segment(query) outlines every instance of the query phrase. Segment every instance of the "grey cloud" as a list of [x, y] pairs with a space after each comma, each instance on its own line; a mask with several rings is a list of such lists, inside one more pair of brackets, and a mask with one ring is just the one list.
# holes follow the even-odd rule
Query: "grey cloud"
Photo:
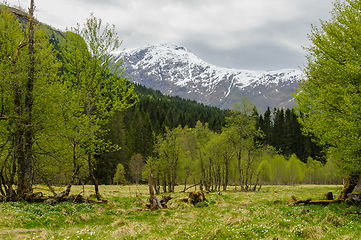
[[[305, 62], [305, 53], [300, 46], [309, 46], [307, 35], [311, 29], [311, 24], [319, 25], [319, 19], [329, 20], [333, 0], [201, 0], [66, 0], [50, 2], [49, 0], [36, 0], [38, 7], [44, 11], [38, 13], [41, 21], [61, 29], [74, 26], [78, 23], [83, 24], [91, 11], [105, 22], [115, 25], [120, 38], [123, 42], [123, 48], [128, 49], [153, 44], [168, 42], [173, 42], [184, 45], [207, 62], [221, 66], [254, 69], [264, 69], [297, 68]], [[7, 0], [11, 4], [18, 5], [18, 0]], [[28, 5], [25, 0], [21, 0], [22, 5]]]

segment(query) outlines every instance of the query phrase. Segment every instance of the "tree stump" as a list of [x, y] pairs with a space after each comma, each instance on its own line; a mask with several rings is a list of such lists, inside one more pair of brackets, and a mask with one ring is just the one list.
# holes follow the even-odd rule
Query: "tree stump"
[[331, 192], [327, 192], [325, 195], [325, 200], [334, 200], [333, 195], [333, 193]]
[[193, 204], [194, 205], [195, 205], [200, 202], [205, 201], [206, 201], [205, 197], [203, 192], [199, 191], [191, 191], [193, 192], [189, 192], [189, 202]]
[[154, 178], [152, 174], [150, 173], [149, 172], [148, 179], [149, 187], [150, 197], [149, 202], [150, 200], [150, 209], [152, 210], [163, 209], [163, 207], [158, 198], [156, 197], [158, 196], [154, 196]]

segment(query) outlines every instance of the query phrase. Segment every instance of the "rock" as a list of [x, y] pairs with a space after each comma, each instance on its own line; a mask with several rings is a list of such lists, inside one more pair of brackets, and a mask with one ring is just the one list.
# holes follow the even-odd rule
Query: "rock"
[[58, 201], [54, 198], [49, 198], [47, 199], [43, 202], [49, 205], [54, 205], [58, 203]]
[[361, 203], [361, 194], [359, 193], [349, 193], [348, 196], [347, 200], [352, 202], [355, 203]]

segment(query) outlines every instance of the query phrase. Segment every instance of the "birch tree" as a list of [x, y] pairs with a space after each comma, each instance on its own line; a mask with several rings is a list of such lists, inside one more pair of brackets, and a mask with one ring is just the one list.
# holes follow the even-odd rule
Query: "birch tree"
[[306, 66], [304, 70], [305, 78], [300, 84], [300, 88], [295, 95], [298, 109], [307, 116], [300, 120], [306, 133], [312, 133], [319, 139], [321, 144], [328, 146], [330, 151], [341, 153], [342, 157], [341, 164], [344, 170], [349, 174], [344, 188], [341, 192], [339, 199], [345, 199], [348, 193], [352, 192], [359, 180], [361, 169], [360, 158], [361, 160], [361, 147], [360, 143], [361, 135], [361, 107], [360, 81], [361, 73], [361, 54], [360, 50], [361, 42], [361, 2], [357, 0], [348, 0], [344, 1], [335, 1], [330, 21], [321, 21], [321, 28], [313, 27], [309, 38], [311, 41], [311, 46], [307, 49], [308, 53]]
[[89, 174], [94, 184], [97, 199], [100, 200], [99, 188], [97, 180], [94, 175], [94, 171], [95, 155], [103, 151], [109, 151], [110, 148], [117, 149], [114, 144], [103, 141], [101, 137], [105, 130], [100, 127], [105, 126], [111, 116], [117, 111], [121, 111], [133, 105], [136, 99], [133, 89], [123, 76], [122, 60], [116, 60], [113, 54], [119, 48], [121, 43], [115, 31], [115, 26], [110, 27], [109, 24], [102, 26], [102, 20], [94, 17], [92, 13], [90, 17], [86, 22], [82, 28], [79, 24], [67, 35], [66, 51], [63, 52], [63, 56], [67, 73], [64, 79], [67, 83], [72, 94], [78, 96], [79, 101], [82, 105], [86, 117], [85, 130], [88, 138], [81, 143], [86, 150]]

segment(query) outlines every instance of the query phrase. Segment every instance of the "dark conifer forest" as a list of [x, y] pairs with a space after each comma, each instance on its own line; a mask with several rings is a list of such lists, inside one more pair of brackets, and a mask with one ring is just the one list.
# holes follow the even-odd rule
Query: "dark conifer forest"
[[[147, 88], [141, 85], [135, 85], [135, 90], [139, 96], [139, 100], [133, 107], [115, 115], [108, 125], [109, 129], [106, 139], [119, 145], [122, 149], [116, 152], [106, 153], [98, 155], [96, 171], [96, 175], [100, 182], [104, 184], [111, 184], [114, 176], [117, 164], [122, 163], [125, 169], [127, 181], [133, 181], [130, 172], [130, 167], [129, 163], [133, 155], [139, 153], [146, 159], [153, 155], [157, 136], [165, 133], [166, 129], [171, 130], [179, 126], [184, 127], [194, 128], [198, 120], [203, 124], [208, 123], [209, 130], [219, 133], [222, 132], [222, 128], [226, 127], [226, 118], [231, 115], [231, 111], [203, 105], [191, 100], [175, 97], [163, 95], [160, 91]], [[270, 106], [264, 114], [258, 112], [255, 106], [253, 110], [253, 115], [256, 119], [256, 127], [264, 132], [264, 136], [254, 139], [260, 142], [265, 146], [272, 146], [278, 153], [283, 155], [287, 158], [294, 154], [303, 162], [306, 163], [309, 156], [323, 163], [326, 163], [325, 154], [321, 146], [317, 145], [313, 136], [305, 136], [302, 132], [302, 128], [297, 118], [302, 117], [302, 113], [298, 113], [293, 109], [273, 108], [271, 112]]]

